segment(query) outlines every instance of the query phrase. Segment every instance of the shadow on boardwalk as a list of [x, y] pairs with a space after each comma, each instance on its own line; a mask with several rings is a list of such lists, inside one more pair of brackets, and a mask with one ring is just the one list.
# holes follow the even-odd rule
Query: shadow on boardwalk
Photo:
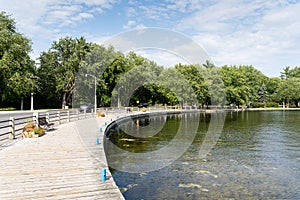
[[104, 152], [101, 137], [99, 146], [95, 144], [95, 135], [101, 135], [98, 132], [101, 121], [93, 119], [87, 119], [58, 126], [54, 131], [49, 132], [44, 136], [40, 138], [28, 139], [21, 140], [8, 147], [5, 148], [0, 151], [0, 178], [0, 199], [70, 199], [124, 199], [114, 182], [109, 171], [107, 175], [108, 180], [102, 183], [100, 179], [101, 168], [107, 168], [106, 158]]

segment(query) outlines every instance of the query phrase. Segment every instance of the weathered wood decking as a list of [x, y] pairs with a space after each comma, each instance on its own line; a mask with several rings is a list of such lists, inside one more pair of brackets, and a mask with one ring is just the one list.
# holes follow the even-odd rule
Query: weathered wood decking
[[[27, 139], [22, 140], [6, 148], [0, 150], [0, 200], [13, 199], [17, 200], [34, 199], [120, 199], [124, 199], [118, 188], [115, 184], [108, 169], [98, 125], [89, 126], [91, 123], [95, 124], [95, 119], [88, 119], [61, 125], [54, 130], [49, 132], [41, 138]], [[107, 182], [101, 182], [100, 176], [102, 167], [107, 169]], [[95, 135], [99, 135], [100, 145], [95, 145]], [[98, 124], [103, 122], [98, 119]], [[86, 133], [81, 132], [86, 131]]]

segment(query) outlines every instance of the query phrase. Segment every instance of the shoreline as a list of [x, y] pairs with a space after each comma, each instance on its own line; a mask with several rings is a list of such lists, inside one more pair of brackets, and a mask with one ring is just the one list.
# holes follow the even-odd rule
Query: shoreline
[[236, 109], [225, 109], [223, 110], [230, 111], [300, 111], [300, 108], [240, 108]]

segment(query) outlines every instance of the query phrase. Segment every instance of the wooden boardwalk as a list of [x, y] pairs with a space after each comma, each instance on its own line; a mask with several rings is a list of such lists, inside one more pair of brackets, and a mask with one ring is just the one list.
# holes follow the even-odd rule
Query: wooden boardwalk
[[[102, 137], [99, 131], [99, 126], [105, 118], [98, 120], [92, 119], [82, 120], [57, 126], [54, 130], [49, 132], [41, 138], [27, 139], [22, 140], [10, 146], [0, 150], [0, 200], [11, 199], [13, 200], [38, 199], [110, 199], [114, 200], [119, 199], [124, 199], [121, 193], [115, 183], [108, 169], [102, 143]], [[107, 168], [107, 182], [100, 181], [101, 168]], [[98, 146], [95, 141], [98, 136], [100, 143]]]

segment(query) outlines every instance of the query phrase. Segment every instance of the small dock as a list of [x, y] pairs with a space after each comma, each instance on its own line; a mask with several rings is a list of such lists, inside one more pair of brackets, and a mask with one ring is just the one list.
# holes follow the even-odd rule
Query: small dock
[[[108, 199], [115, 200], [124, 198], [115, 183], [108, 169], [107, 163], [102, 142], [103, 136], [99, 131], [100, 124], [107, 119], [95, 119], [93, 118], [60, 125], [49, 131], [43, 136], [39, 138], [30, 138], [21, 140], [8, 147], [0, 150], [0, 199], [6, 200], [47, 199]], [[101, 171], [104, 167], [107, 171], [107, 178], [106, 182], [101, 182]], [[99, 144], [95, 143], [96, 137], [99, 137]]]

